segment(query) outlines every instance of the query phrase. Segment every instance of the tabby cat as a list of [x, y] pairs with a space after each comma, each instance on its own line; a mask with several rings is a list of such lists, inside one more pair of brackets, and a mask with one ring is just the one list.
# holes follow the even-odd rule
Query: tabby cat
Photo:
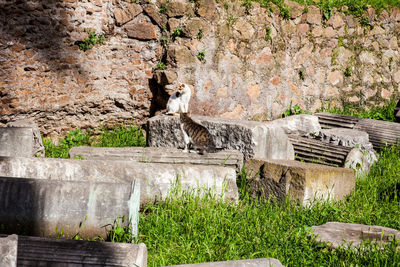
[[203, 126], [193, 121], [188, 113], [184, 113], [180, 112], [180, 126], [184, 137], [185, 147], [184, 152], [190, 152], [190, 146], [192, 146], [194, 150], [199, 150], [200, 155], [206, 152], [214, 152], [217, 150], [215, 144], [211, 135], [207, 129]]

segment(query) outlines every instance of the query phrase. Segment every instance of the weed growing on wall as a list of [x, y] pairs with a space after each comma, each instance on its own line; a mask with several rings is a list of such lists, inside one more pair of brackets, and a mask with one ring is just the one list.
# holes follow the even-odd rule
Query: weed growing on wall
[[197, 34], [196, 39], [201, 40], [203, 37], [203, 29], [199, 29], [199, 30]]
[[288, 108], [284, 113], [282, 116], [285, 117], [294, 115], [303, 114], [310, 114], [310, 112], [306, 110], [301, 109], [299, 105], [292, 105], [292, 102], [290, 102], [290, 104]]
[[156, 69], [154, 70], [164, 70], [166, 69], [166, 65], [165, 63], [160, 61], [160, 62], [157, 63], [154, 68]]
[[93, 30], [88, 30], [89, 37], [80, 43], [79, 44], [79, 48], [84, 51], [85, 51], [94, 47], [94, 45], [103, 43], [105, 38], [104, 36], [100, 36], [96, 34]]
[[182, 28], [178, 27], [179, 28], [174, 29], [172, 33], [172, 37], [175, 39], [176, 37], [180, 37], [182, 34]]
[[266, 41], [272, 40], [271, 34], [271, 30], [272, 31], [270, 27], [266, 27], [266, 34], [264, 38], [265, 42]]
[[206, 62], [205, 57], [205, 53], [207, 53], [203, 50], [204, 51], [199, 51], [199, 52], [197, 56], [197, 57], [201, 62], [205, 63]]
[[85, 132], [79, 129], [71, 130], [64, 138], [60, 138], [56, 145], [52, 140], [45, 138], [42, 140], [45, 148], [45, 156], [53, 158], [69, 158], [68, 152], [71, 147], [80, 146], [114, 147], [143, 146], [145, 146], [146, 143], [142, 129], [135, 126], [121, 126], [113, 129], [110, 129], [106, 127], [102, 128], [98, 134], [89, 131]]

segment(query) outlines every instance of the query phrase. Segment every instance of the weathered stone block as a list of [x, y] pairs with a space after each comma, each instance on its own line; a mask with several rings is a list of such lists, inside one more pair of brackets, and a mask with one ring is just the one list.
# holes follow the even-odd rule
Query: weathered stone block
[[285, 0], [284, 2], [287, 6], [289, 9], [291, 18], [294, 19], [302, 15], [304, 10], [304, 6], [296, 2], [292, 1]]
[[32, 128], [22, 127], [8, 127], [4, 128], [0, 128], [0, 156], [10, 156], [29, 157], [33, 157], [35, 154], [33, 132]]
[[124, 29], [127, 33], [128, 37], [141, 40], [149, 40], [156, 39], [156, 34], [154, 25], [150, 23], [142, 22], [138, 22], [127, 25]]
[[15, 177], [28, 177], [38, 179], [46, 179], [66, 181], [86, 181], [114, 183], [130, 183], [135, 180], [140, 180], [141, 205], [160, 199], [165, 199], [178, 179], [183, 190], [202, 189], [213, 189], [217, 195], [223, 194], [223, 198], [229, 200], [236, 202], [238, 198], [238, 194], [236, 182], [236, 170], [232, 167], [228, 167], [204, 165], [174, 164], [149, 163], [115, 160], [79, 160], [63, 159], [41, 158], [14, 158], [0, 157], [0, 176]]
[[319, 226], [312, 226], [313, 234], [317, 236], [317, 241], [326, 243], [333, 248], [337, 248], [341, 245], [359, 247], [362, 241], [368, 240], [382, 245], [395, 239], [400, 240], [400, 232], [394, 229], [386, 227], [370, 225], [356, 224], [352, 223], [332, 222], [328, 222], [324, 224]]
[[368, 133], [352, 129], [342, 128], [332, 128], [330, 129], [325, 129], [321, 130], [319, 137], [323, 141], [329, 143], [350, 147], [360, 146], [372, 149], [372, 144], [369, 143], [369, 138]]
[[218, 17], [218, 13], [216, 7], [216, 1], [214, 0], [200, 0], [195, 3], [198, 5], [197, 11], [196, 11], [199, 16], [202, 17], [206, 18], [207, 20], [212, 21], [216, 20]]
[[172, 148], [154, 147], [127, 147], [123, 148], [101, 147], [86, 147], [82, 146], [80, 147], [74, 147], [70, 149], [69, 154], [70, 158], [79, 157], [89, 160], [127, 160], [137, 162], [142, 162], [172, 164], [192, 164], [201, 165], [224, 166], [236, 168], [240, 170], [243, 164], [243, 154], [237, 151], [220, 151], [216, 153], [209, 153], [205, 155], [201, 155], [196, 153], [182, 153], [182, 150]]
[[199, 18], [192, 18], [186, 22], [186, 24], [183, 30], [184, 35], [190, 37], [194, 38], [198, 36], [199, 32], [202, 31], [205, 36], [209, 31], [210, 29], [210, 25], [205, 21]]
[[167, 51], [167, 63], [168, 63], [175, 66], [176, 65], [183, 65], [190, 64], [194, 63], [196, 59], [195, 58], [187, 47], [173, 44], [174, 45], [169, 45]]
[[20, 119], [22, 120], [17, 120], [9, 123], [5, 126], [10, 127], [25, 127], [32, 128], [33, 138], [33, 154], [39, 156], [43, 156], [45, 155], [45, 151], [42, 140], [40, 131], [38, 126], [34, 120], [32, 119]]
[[166, 3], [166, 14], [170, 17], [179, 17], [184, 16], [188, 9], [188, 2], [187, 2], [183, 0], [174, 0]]
[[[3, 233], [12, 233], [21, 232], [39, 236], [55, 236], [62, 232], [66, 237], [71, 238], [78, 234], [83, 238], [94, 238], [98, 236], [106, 238], [107, 232], [103, 226], [112, 223], [120, 216], [125, 216], [125, 226], [131, 219], [132, 223], [132, 234], [137, 236], [137, 227], [140, 196], [140, 182], [133, 181], [130, 185], [119, 183], [101, 183], [97, 182], [38, 179], [0, 177], [0, 221]], [[45, 168], [42, 172], [46, 172]]]
[[258, 196], [266, 200], [271, 197], [282, 201], [288, 193], [290, 197], [299, 201], [304, 205], [312, 204], [314, 199], [324, 200], [341, 199], [352, 192], [355, 187], [355, 175], [353, 170], [345, 168], [339, 168], [303, 162], [286, 160], [266, 160], [252, 159], [245, 162], [246, 168], [250, 173], [250, 190], [251, 195], [254, 197]]
[[156, 70], [154, 73], [154, 78], [156, 79], [157, 83], [164, 86], [170, 84], [174, 83], [177, 79], [178, 76], [177, 75], [176, 71], [166, 70]]
[[143, 11], [140, 5], [133, 3], [127, 3], [125, 8], [124, 9], [120, 8], [116, 8], [114, 12], [114, 14], [116, 21], [117, 25], [121, 26], [134, 18]]
[[144, 11], [152, 20], [156, 22], [159, 27], [161, 28], [167, 23], [167, 19], [165, 15], [160, 13], [160, 11], [158, 7], [154, 4], [148, 4], [144, 6]]
[[17, 261], [18, 239], [17, 235], [11, 235], [6, 237], [0, 236], [0, 266], [5, 267], [17, 267]]
[[316, 116], [305, 114], [299, 114], [301, 115], [296, 115], [285, 117], [287, 118], [277, 119], [267, 123], [273, 125], [275, 125], [282, 128], [286, 134], [291, 135], [304, 136], [308, 136], [317, 135], [321, 132], [321, 127], [318, 121], [318, 117]]
[[132, 266], [143, 267], [147, 267], [147, 249], [144, 243], [137, 244], [125, 243], [103, 242], [98, 242], [79, 240], [75, 240], [48, 238], [24, 236], [14, 236], [18, 241], [18, 266], [66, 266], [70, 267], [75, 266], [115, 266], [128, 267]]
[[285, 266], [281, 264], [280, 261], [274, 258], [259, 258], [259, 259], [237, 260], [231, 261], [209, 262], [192, 264], [176, 265], [168, 266], [171, 267], [258, 267], [262, 266], [275, 267], [281, 267]]
[[[222, 118], [215, 118], [203, 116], [193, 115], [192, 118], [207, 128], [210, 133], [213, 137], [217, 148], [221, 148], [231, 150], [237, 150], [243, 153], [245, 159], [256, 157], [266, 159], [294, 159], [294, 152], [293, 147], [285, 133], [281, 128], [265, 123]], [[183, 136], [179, 124], [179, 118], [174, 116], [159, 115], [148, 120], [147, 129], [147, 144], [152, 147], [167, 147], [184, 148]]]

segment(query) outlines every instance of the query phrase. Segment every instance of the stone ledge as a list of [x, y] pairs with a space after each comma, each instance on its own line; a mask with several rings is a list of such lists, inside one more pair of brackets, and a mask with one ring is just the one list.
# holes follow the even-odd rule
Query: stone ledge
[[236, 183], [236, 170], [232, 167], [224, 167], [220, 166], [179, 164], [146, 163], [118, 160], [89, 160], [67, 159], [39, 158], [22, 158], [0, 157], [0, 176], [15, 177], [28, 177], [38, 179], [45, 179], [67, 181], [85, 181], [119, 183], [129, 183], [135, 180], [139, 180], [141, 191], [140, 203], [141, 205], [161, 199], [165, 199], [178, 179], [183, 190], [187, 190], [203, 188], [215, 190], [215, 193], [219, 195], [223, 193], [223, 198], [235, 202], [238, 200], [238, 191]]
[[69, 154], [70, 158], [81, 157], [88, 160], [127, 160], [136, 162], [151, 163], [183, 164], [207, 165], [218, 166], [227, 166], [237, 168], [239, 171], [243, 165], [243, 156], [240, 152], [232, 150], [233, 151], [220, 151], [216, 153], [209, 153], [202, 155], [195, 153], [184, 153], [180, 150], [172, 148], [154, 147], [126, 147], [122, 148], [100, 147], [86, 147], [83, 146], [79, 147], [74, 147], [70, 149]]
[[246, 161], [245, 165], [250, 174], [250, 195], [254, 197], [260, 196], [263, 200], [272, 197], [278, 200], [282, 200], [289, 194], [291, 198], [299, 201], [304, 205], [312, 204], [313, 200], [316, 199], [324, 201], [333, 199], [338, 200], [343, 198], [354, 190], [356, 178], [353, 170], [345, 168], [339, 168], [303, 162], [287, 160], [268, 160], [253, 159]]
[[[237, 119], [215, 118], [203, 116], [193, 115], [193, 119], [207, 128], [214, 139], [216, 147], [231, 150], [237, 150], [243, 153], [245, 159], [253, 158], [272, 159], [294, 159], [294, 149], [287, 136], [281, 128], [281, 127], [259, 122], [239, 120]], [[147, 125], [147, 144], [151, 147], [167, 147], [184, 148], [183, 136], [179, 124], [179, 117], [162, 115], [149, 118]]]

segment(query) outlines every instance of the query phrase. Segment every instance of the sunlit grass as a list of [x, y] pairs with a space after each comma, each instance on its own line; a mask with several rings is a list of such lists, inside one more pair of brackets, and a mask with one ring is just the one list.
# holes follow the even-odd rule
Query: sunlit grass
[[335, 250], [315, 242], [309, 235], [310, 227], [330, 221], [335, 221], [377, 225], [400, 229], [400, 204], [399, 200], [400, 180], [400, 146], [383, 150], [379, 160], [372, 168], [368, 176], [357, 180], [356, 190], [343, 200], [335, 202], [317, 202], [311, 207], [305, 207], [287, 199], [283, 203], [259, 202], [249, 199], [242, 174], [240, 186], [240, 202], [236, 205], [215, 200], [212, 195], [207, 194], [201, 198], [196, 194], [184, 193], [177, 197], [173, 195], [163, 202], [148, 206], [141, 212], [138, 242], [143, 242], [148, 246], [148, 266], [157, 266], [189, 263], [271, 257], [278, 258], [285, 266], [395, 266], [400, 264], [400, 253], [396, 253], [396, 242], [390, 243], [383, 251], [367, 243], [363, 248], [351, 250], [342, 248]]

